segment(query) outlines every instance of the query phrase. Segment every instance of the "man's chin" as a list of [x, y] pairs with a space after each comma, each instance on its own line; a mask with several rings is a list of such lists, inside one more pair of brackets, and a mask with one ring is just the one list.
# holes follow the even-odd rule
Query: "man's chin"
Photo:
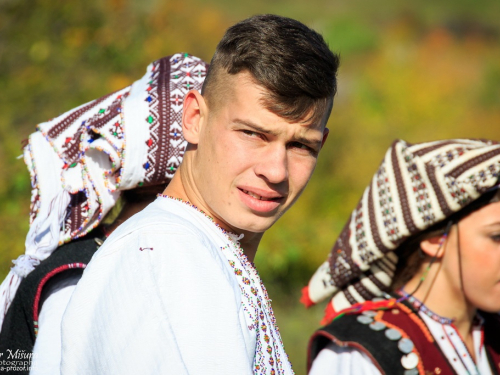
[[235, 220], [231, 225], [237, 232], [244, 233], [263, 233], [272, 227], [278, 218], [274, 216], [270, 217], [266, 217], [264, 218], [256, 215], [245, 220]]

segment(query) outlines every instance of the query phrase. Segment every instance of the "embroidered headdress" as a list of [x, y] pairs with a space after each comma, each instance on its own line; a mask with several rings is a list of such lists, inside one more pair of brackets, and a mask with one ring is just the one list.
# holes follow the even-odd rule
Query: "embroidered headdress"
[[327, 261], [321, 265], [303, 291], [302, 302], [308, 306], [333, 296], [327, 308], [327, 320], [338, 312], [356, 303], [372, 299], [389, 291], [398, 259], [397, 248], [406, 240], [457, 212], [498, 184], [500, 173], [500, 143], [491, 141], [457, 139], [432, 142], [412, 145], [400, 140], [394, 142], [387, 152], [381, 164], [334, 245]]
[[38, 125], [37, 131], [30, 135], [28, 144], [24, 149], [24, 159], [31, 175], [32, 191], [30, 217], [30, 229], [26, 239], [26, 252], [14, 261], [14, 266], [0, 287], [0, 326], [21, 280], [60, 245], [85, 235], [97, 226], [103, 218], [115, 204], [122, 190], [165, 183], [170, 179], [181, 162], [187, 143], [182, 134], [182, 112], [184, 95], [191, 89], [201, 90], [208, 65], [199, 58], [183, 53], [160, 59], [149, 65], [145, 75], [130, 86], [71, 110], [56, 118]]

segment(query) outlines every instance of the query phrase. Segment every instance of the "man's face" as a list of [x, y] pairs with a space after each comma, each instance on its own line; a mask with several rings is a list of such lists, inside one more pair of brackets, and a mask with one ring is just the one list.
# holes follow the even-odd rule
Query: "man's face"
[[192, 165], [192, 178], [201, 199], [200, 205], [223, 226], [232, 231], [261, 233], [268, 229], [297, 199], [305, 187], [316, 165], [317, 157], [328, 132], [325, 128], [325, 121], [318, 123], [289, 122], [266, 109], [260, 101], [265, 90], [256, 84], [248, 71], [227, 77], [233, 82], [225, 82], [232, 86], [221, 104], [214, 110], [208, 109], [208, 115], [200, 123], [199, 139]]

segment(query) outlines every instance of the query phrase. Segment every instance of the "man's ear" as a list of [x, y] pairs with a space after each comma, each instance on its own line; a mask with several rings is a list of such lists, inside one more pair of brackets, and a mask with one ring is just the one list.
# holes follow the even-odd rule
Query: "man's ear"
[[330, 132], [328, 128], [325, 128], [323, 132], [323, 138], [321, 144], [321, 148], [323, 147], [328, 137], [329, 133]]
[[440, 245], [442, 237], [443, 236], [436, 236], [428, 239], [426, 239], [420, 242], [420, 247], [423, 252], [427, 255], [431, 257], [437, 256], [437, 258], [441, 258], [444, 254], [445, 246], [445, 242], [439, 250]]
[[185, 96], [183, 105], [182, 128], [184, 138], [191, 144], [198, 144], [200, 135], [201, 129], [207, 117], [207, 107], [204, 99], [200, 93], [196, 90], [191, 90]]

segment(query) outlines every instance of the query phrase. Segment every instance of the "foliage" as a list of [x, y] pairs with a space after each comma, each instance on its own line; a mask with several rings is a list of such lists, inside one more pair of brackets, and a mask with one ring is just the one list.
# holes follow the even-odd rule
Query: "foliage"
[[129, 84], [142, 75], [147, 64], [162, 56], [182, 51], [189, 52], [208, 60], [226, 27], [250, 14], [272, 12], [297, 18], [321, 31], [333, 50], [341, 51], [342, 63], [339, 79], [339, 93], [329, 125], [331, 132], [309, 186], [296, 204], [264, 237], [256, 262], [275, 302], [276, 312], [286, 346], [298, 374], [304, 373], [306, 340], [319, 320], [321, 310], [307, 311], [297, 306], [299, 290], [326, 256], [387, 148], [396, 137], [415, 142], [444, 138], [466, 137], [500, 139], [500, 29], [495, 22], [500, 6], [496, 0], [484, 0], [480, 8], [470, 0], [421, 1], [417, 4], [388, 1], [383, 5], [364, 0], [346, 2], [319, 0], [283, 0], [234, 3], [228, 0], [185, 0], [177, 2], [153, 0], [89, 0], [85, 1], [35, 0], [28, 4], [19, 0], [4, 0], [0, 5], [0, 168], [3, 177], [0, 183], [0, 277], [7, 273], [11, 260], [23, 252], [27, 225], [30, 191], [28, 175], [22, 161], [15, 158], [21, 153], [19, 142], [35, 129], [36, 124], [83, 103]]

